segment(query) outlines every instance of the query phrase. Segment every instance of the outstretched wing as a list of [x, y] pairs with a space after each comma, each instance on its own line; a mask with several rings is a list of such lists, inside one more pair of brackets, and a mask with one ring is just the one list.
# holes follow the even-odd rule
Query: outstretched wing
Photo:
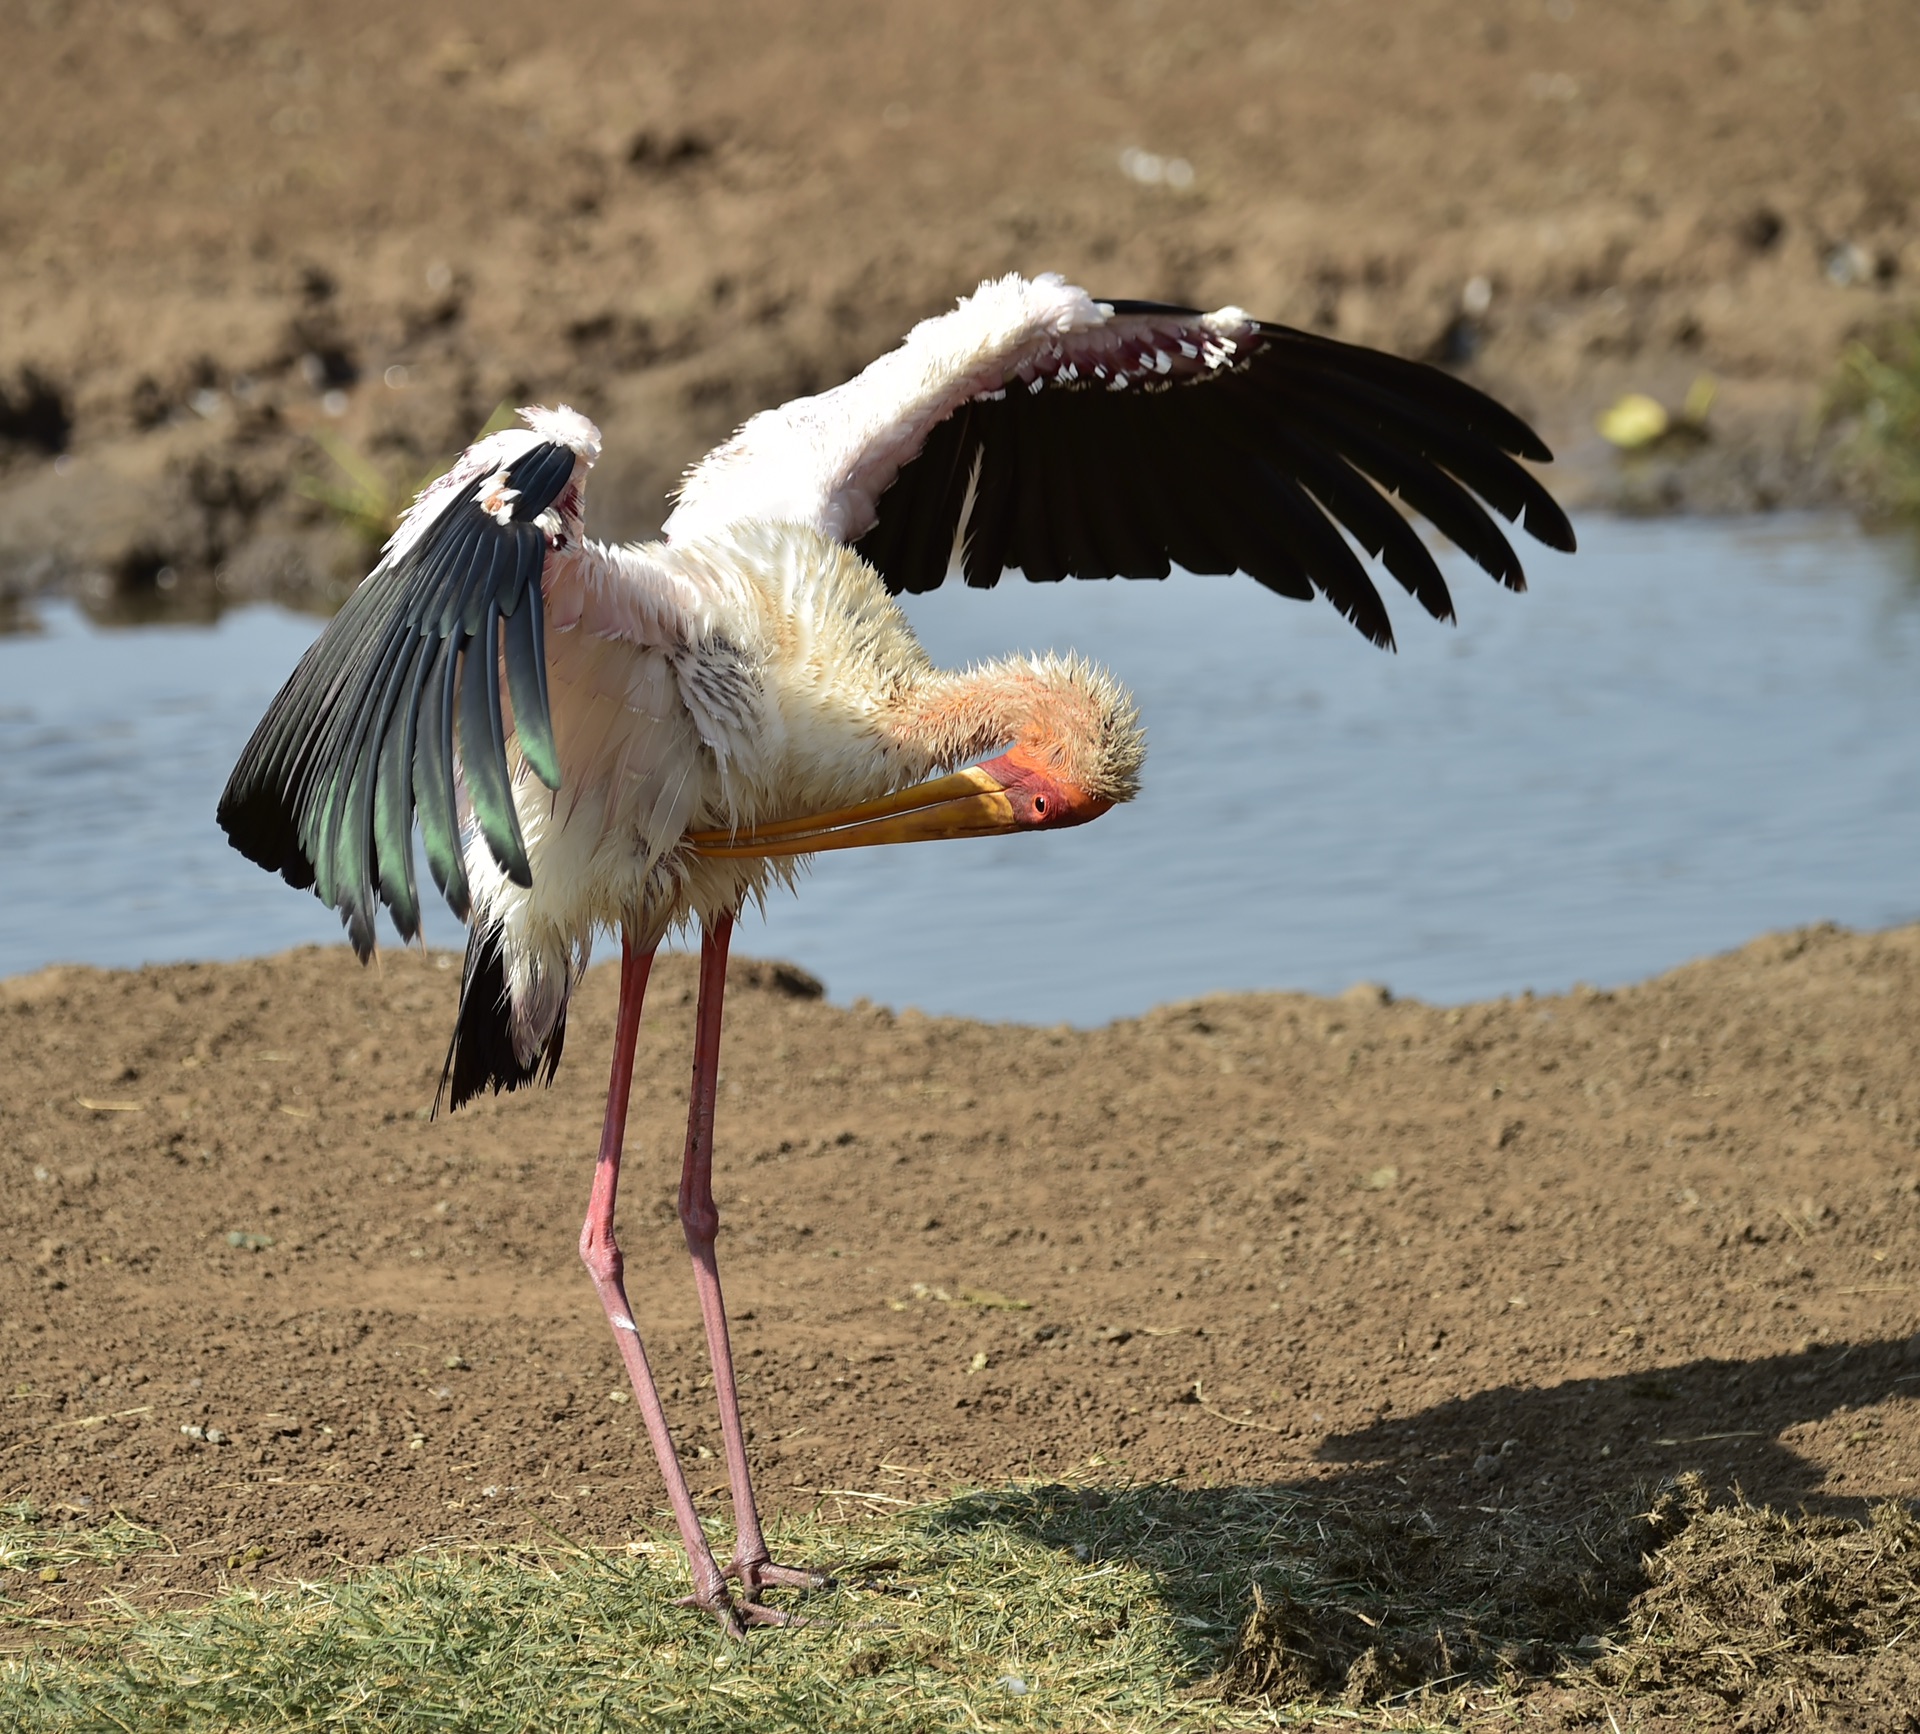
[[561, 782], [548, 709], [542, 579], [547, 562], [580, 542], [581, 486], [599, 448], [598, 432], [583, 417], [565, 410], [521, 412], [530, 425], [478, 441], [411, 508], [376, 566], [305, 655], [243, 750], [219, 804], [218, 819], [237, 850], [337, 908], [362, 959], [373, 949], [376, 894], [405, 939], [418, 934], [420, 917], [411, 838], [417, 816], [431, 875], [456, 915], [465, 920], [470, 898], [461, 849], [461, 792], [498, 863], [521, 886], [532, 880], [510, 785], [505, 697], [521, 757], [549, 788]]
[[1574, 532], [1558, 505], [1518, 459], [1547, 462], [1552, 454], [1525, 423], [1474, 387], [1419, 363], [1256, 320], [1235, 307], [1208, 314], [1152, 301], [1100, 301], [1050, 276], [989, 282], [950, 313], [918, 325], [901, 347], [843, 386], [756, 417], [689, 474], [666, 534], [674, 540], [750, 516], [801, 520], [856, 546], [894, 592], [931, 590], [957, 567], [970, 585], [991, 586], [1011, 567], [1036, 580], [1243, 571], [1286, 596], [1325, 595], [1376, 644], [1392, 643], [1388, 615], [1348, 535], [1438, 618], [1452, 618], [1452, 600], [1432, 554], [1389, 495], [1429, 520], [1503, 585], [1524, 589], [1522, 564], [1487, 506], [1550, 547], [1572, 551]]

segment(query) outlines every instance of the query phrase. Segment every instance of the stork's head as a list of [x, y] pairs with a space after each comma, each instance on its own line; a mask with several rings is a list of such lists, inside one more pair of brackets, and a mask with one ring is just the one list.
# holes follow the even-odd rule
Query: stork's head
[[1145, 737], [1132, 695], [1106, 670], [1080, 657], [1048, 655], [997, 661], [963, 678], [1002, 715], [1003, 737], [1014, 744], [986, 766], [1006, 775], [1010, 788], [1052, 789], [1069, 804], [1070, 817], [1054, 818], [1059, 803], [1049, 803], [1036, 818], [1058, 824], [1078, 823], [1136, 795], [1145, 754]]
[[1108, 673], [1081, 659], [1050, 656], [1000, 661], [938, 683], [925, 697], [924, 742], [936, 760], [967, 757], [967, 746], [999, 740], [1013, 743], [980, 763], [854, 807], [730, 832], [693, 833], [687, 841], [694, 854], [709, 857], [786, 856], [850, 847], [1065, 828], [1087, 822], [1136, 794], [1146, 744], [1132, 697]]

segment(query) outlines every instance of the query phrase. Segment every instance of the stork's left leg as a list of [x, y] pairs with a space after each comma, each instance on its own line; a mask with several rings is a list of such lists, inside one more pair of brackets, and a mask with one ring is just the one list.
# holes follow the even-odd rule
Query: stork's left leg
[[786, 1616], [751, 1602], [737, 1609], [726, 1591], [725, 1578], [705, 1538], [688, 1484], [674, 1448], [665, 1415], [624, 1286], [624, 1259], [613, 1228], [635, 1047], [645, 989], [654, 954], [652, 946], [639, 950], [624, 931], [620, 995], [606, 1116], [589, 1208], [580, 1241], [580, 1253], [592, 1276], [628, 1372], [674, 1513], [694, 1584], [693, 1603], [716, 1613], [731, 1636], [744, 1637], [747, 1623], [786, 1623]]
[[694, 1268], [695, 1280], [713, 1368], [737, 1537], [731, 1573], [740, 1578], [747, 1599], [755, 1602], [766, 1585], [825, 1588], [831, 1581], [827, 1574], [772, 1563], [761, 1529], [748, 1466], [715, 1246], [719, 1217], [711, 1186], [712, 1144], [727, 956], [733, 922], [727, 915], [703, 932], [690, 1115], [677, 1208]]

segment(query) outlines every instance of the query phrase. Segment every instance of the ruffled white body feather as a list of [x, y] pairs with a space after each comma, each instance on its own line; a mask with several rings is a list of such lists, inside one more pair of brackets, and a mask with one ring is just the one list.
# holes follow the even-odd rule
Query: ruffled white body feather
[[525, 1060], [540, 1050], [588, 956], [593, 932], [625, 928], [637, 944], [651, 945], [678, 924], [710, 921], [793, 881], [797, 863], [784, 859], [704, 860], [681, 847], [687, 832], [738, 828], [864, 802], [958, 765], [1011, 737], [1003, 707], [977, 703], [980, 688], [1081, 689], [1109, 712], [1132, 713], [1120, 689], [1083, 662], [1022, 657], [953, 675], [936, 671], [880, 578], [851, 550], [805, 526], [750, 522], [686, 546], [586, 544], [547, 563], [549, 701], [562, 771], [561, 790], [550, 791], [520, 762], [515, 779], [516, 804], [533, 874], [529, 888], [511, 882], [472, 823], [463, 838], [475, 923], [499, 930], [504, 943], [516, 1049]]

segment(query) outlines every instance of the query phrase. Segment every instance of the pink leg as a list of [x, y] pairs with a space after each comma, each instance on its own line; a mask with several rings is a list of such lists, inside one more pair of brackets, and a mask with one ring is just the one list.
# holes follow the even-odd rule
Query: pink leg
[[744, 1636], [743, 1616], [761, 1624], [781, 1618], [771, 1610], [734, 1608], [723, 1575], [703, 1534], [623, 1285], [623, 1259], [613, 1225], [635, 1046], [653, 950], [636, 951], [624, 935], [621, 984], [606, 1116], [588, 1212], [580, 1240], [580, 1254], [593, 1279], [635, 1393], [666, 1488], [692, 1572], [694, 1594], [689, 1600], [718, 1614], [730, 1634]]
[[823, 1588], [832, 1581], [824, 1573], [772, 1564], [757, 1515], [740, 1416], [728, 1328], [715, 1251], [719, 1217], [711, 1186], [713, 1129], [727, 957], [733, 921], [725, 915], [703, 935], [689, 1122], [678, 1202], [679, 1214], [690, 1255], [714, 1374], [737, 1536], [732, 1574], [737, 1575], [750, 1602], [768, 1585]]

